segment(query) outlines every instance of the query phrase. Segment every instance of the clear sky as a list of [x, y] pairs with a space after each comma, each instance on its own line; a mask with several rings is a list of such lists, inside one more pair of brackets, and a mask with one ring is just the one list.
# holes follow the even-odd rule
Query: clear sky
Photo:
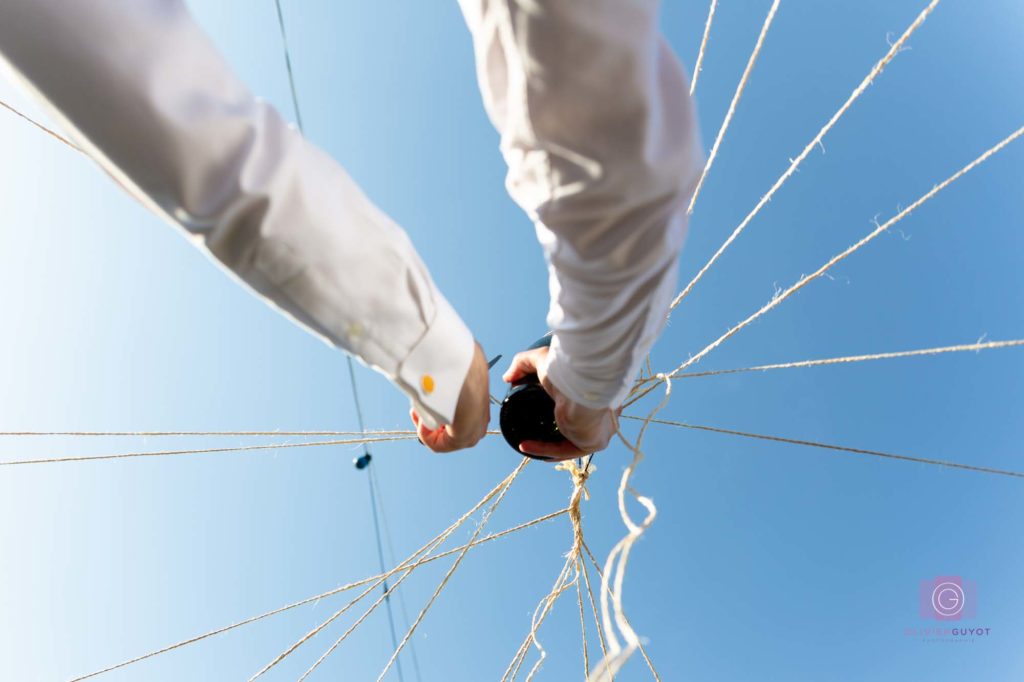
[[[1021, 586], [1024, 481], [654, 425], [634, 484], [658, 504], [658, 520], [634, 551], [626, 591], [626, 609], [665, 680], [1007, 680], [1024, 678], [1024, 591]], [[355, 429], [357, 425], [343, 356], [278, 317], [107, 180], [91, 163], [1, 110], [0, 299], [0, 430]], [[0, 680], [64, 680], [377, 572], [366, 477], [350, 465], [356, 449], [333, 447], [0, 469]], [[546, 287], [543, 262], [528, 221], [506, 196], [497, 141], [478, 100], [469, 41], [455, 2], [284, 2], [307, 134], [345, 165], [375, 201], [407, 229], [437, 280], [489, 353], [513, 354], [545, 331]], [[677, 311], [654, 354], [656, 368], [670, 369], [797, 280], [1024, 123], [1024, 7], [1016, 0], [945, 2]], [[701, 370], [1024, 337], [1023, 141], [1015, 143], [867, 247], [707, 357]], [[666, 419], [1021, 470], [1024, 351], [1009, 350], [676, 381]], [[784, 0], [693, 218], [681, 272], [687, 282], [887, 49], [926, 2]], [[551, 586], [572, 538], [564, 518], [470, 553], [413, 639], [424, 680], [498, 679], [527, 631], [534, 606]], [[415, 443], [380, 445], [373, 451], [395, 549], [403, 557], [463, 513], [517, 464], [518, 456], [495, 437], [470, 452], [433, 457]], [[347, 600], [334, 597], [109, 675], [110, 680], [243, 680]], [[196, 16], [253, 89], [292, 116], [273, 2], [194, 1]], [[712, 143], [770, 2], [724, 0], [718, 11], [697, 98], [705, 144]], [[904, 631], [935, 625], [918, 617], [919, 581], [958, 574], [978, 585], [977, 625], [991, 632], [971, 642], [927, 642]], [[262, 443], [268, 439], [3, 439], [0, 459]], [[619, 445], [599, 455], [584, 520], [590, 545], [601, 558], [622, 533], [613, 494], [628, 454]], [[570, 487], [566, 474], [533, 464], [488, 526], [498, 530], [564, 506]], [[379, 611], [324, 666], [321, 679], [374, 680], [391, 652], [385, 616]], [[583, 675], [575, 597], [567, 594], [540, 633], [549, 655], [539, 679], [578, 679]], [[359, 366], [357, 373], [368, 428], [407, 428], [407, 401], [382, 378]], [[708, 5], [672, 0], [663, 9], [663, 30], [691, 68]], [[300, 649], [268, 679], [295, 679], [347, 626], [348, 618]], [[434, 564], [402, 586], [411, 616], [425, 603], [445, 569]], [[0, 83], [0, 98], [42, 118], [37, 107], [9, 83]], [[645, 679], [642, 661], [632, 661], [622, 679]]]

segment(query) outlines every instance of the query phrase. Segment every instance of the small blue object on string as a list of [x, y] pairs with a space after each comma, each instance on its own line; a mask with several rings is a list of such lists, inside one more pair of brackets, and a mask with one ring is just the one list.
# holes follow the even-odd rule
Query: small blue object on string
[[372, 460], [372, 455], [368, 452], [354, 459], [353, 462], [356, 469], [360, 470], [364, 469], [369, 465]]

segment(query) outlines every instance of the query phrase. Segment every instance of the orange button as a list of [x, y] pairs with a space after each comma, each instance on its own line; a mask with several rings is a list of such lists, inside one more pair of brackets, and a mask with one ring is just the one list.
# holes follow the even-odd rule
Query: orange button
[[422, 389], [424, 393], [428, 394], [432, 393], [435, 387], [435, 383], [433, 377], [428, 374], [424, 374], [421, 380]]

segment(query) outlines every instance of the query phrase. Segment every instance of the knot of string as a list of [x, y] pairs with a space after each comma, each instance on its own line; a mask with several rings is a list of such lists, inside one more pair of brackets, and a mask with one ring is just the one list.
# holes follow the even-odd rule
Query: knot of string
[[575, 564], [580, 555], [584, 540], [581, 519], [580, 503], [582, 499], [590, 499], [589, 492], [586, 487], [586, 483], [589, 477], [597, 468], [591, 462], [593, 455], [589, 455], [585, 464], [577, 460], [568, 460], [556, 465], [556, 470], [563, 470], [568, 472], [573, 482], [573, 490], [570, 496], [568, 508], [573, 530], [573, 544], [566, 556]]
[[572, 479], [574, 488], [570, 498], [570, 503], [575, 502], [575, 506], [578, 508], [579, 497], [589, 500], [589, 492], [585, 486], [587, 481], [592, 473], [596, 470], [596, 466], [591, 463], [593, 455], [589, 455], [585, 464], [578, 460], [567, 460], [556, 465], [555, 470], [567, 471]]

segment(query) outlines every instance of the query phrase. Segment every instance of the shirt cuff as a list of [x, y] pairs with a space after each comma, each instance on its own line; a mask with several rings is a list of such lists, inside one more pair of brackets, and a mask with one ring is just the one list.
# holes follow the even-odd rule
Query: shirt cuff
[[413, 407], [429, 429], [453, 422], [461, 389], [473, 358], [475, 347], [474, 339], [468, 328], [445, 298], [437, 293], [435, 316], [426, 331], [399, 366], [395, 383], [410, 397]]

